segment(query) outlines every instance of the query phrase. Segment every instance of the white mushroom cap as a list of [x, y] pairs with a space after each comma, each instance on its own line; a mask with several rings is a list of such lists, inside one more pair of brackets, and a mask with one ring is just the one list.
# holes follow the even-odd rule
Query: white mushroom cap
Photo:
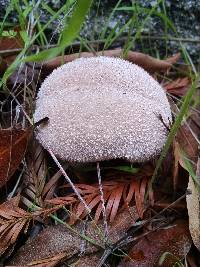
[[93, 162], [121, 158], [126, 159], [132, 162], [141, 162], [150, 159], [159, 154], [166, 140], [167, 130], [165, 125], [169, 125], [171, 118], [171, 113], [169, 104], [165, 93], [161, 86], [146, 72], [141, 68], [127, 61], [118, 58], [104, 57], [93, 57], [91, 58], [81, 58], [60, 67], [52, 72], [45, 80], [40, 89], [36, 103], [36, 108], [34, 116], [36, 122], [45, 117], [49, 118], [48, 124], [40, 125], [37, 130], [37, 137], [44, 147], [50, 149], [60, 158], [69, 162]]

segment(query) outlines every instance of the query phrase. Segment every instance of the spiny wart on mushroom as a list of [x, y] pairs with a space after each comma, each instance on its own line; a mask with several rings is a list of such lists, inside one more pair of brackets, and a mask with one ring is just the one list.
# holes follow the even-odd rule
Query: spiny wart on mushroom
[[[142, 162], [150, 159], [159, 154], [166, 140], [168, 131], [165, 125], [169, 126], [172, 119], [170, 108], [166, 95], [162, 87], [148, 73], [138, 66], [124, 60], [118, 58], [106, 57], [81, 58], [60, 67], [53, 71], [44, 81], [40, 89], [36, 103], [36, 108], [34, 116], [36, 122], [48, 116], [49, 122], [43, 125], [38, 125], [36, 133], [37, 137], [43, 146], [51, 150], [61, 159], [71, 162], [95, 162], [120, 158], [133, 162]], [[158, 119], [161, 115], [162, 120]]]

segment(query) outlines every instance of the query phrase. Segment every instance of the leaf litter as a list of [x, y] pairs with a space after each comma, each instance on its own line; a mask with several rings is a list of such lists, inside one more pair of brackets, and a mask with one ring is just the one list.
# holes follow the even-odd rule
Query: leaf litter
[[[184, 162], [179, 148], [182, 147], [191, 161], [194, 174], [197, 167], [197, 137], [199, 133], [199, 127], [192, 125], [189, 117], [183, 124], [176, 138], [175, 149], [171, 150], [161, 169], [160, 181], [156, 181], [153, 196], [148, 190], [148, 182], [151, 178], [152, 172], [151, 168], [148, 175], [140, 172], [145, 169], [149, 170], [148, 165], [132, 167], [137, 172], [132, 172], [129, 165], [122, 163], [102, 168], [102, 185], [104, 196], [106, 217], [108, 221], [108, 238], [105, 242], [104, 235], [103, 210], [99, 188], [93, 171], [84, 166], [82, 171], [74, 166], [63, 165], [64, 170], [71, 176], [75, 186], [92, 211], [88, 216], [84, 206], [66, 183], [61, 172], [39, 144], [29, 137], [31, 130], [2, 129], [1, 132], [2, 136], [1, 140], [5, 140], [0, 148], [1, 162], [1, 185], [7, 185], [7, 181], [12, 177], [18, 176], [16, 171], [23, 158], [25, 169], [23, 179], [15, 189], [17, 196], [6, 201], [0, 206], [0, 227], [1, 253], [7, 260], [8, 265], [17, 266], [23, 265], [38, 266], [61, 266], [61, 263], [70, 262], [76, 262], [77, 266], [98, 266], [99, 262], [104, 263], [106, 259], [110, 260], [116, 249], [122, 249], [125, 257], [118, 256], [116, 266], [157, 266], [158, 258], [167, 252], [171, 255], [170, 259], [184, 259], [191, 246], [190, 233], [195, 245], [199, 250], [199, 219], [197, 211], [199, 210], [199, 194], [196, 189], [194, 180], [188, 175], [190, 171]], [[142, 53], [130, 51], [127, 56], [128, 60], [137, 64], [145, 69], [157, 78], [177, 104], [190, 88], [191, 80], [187, 77], [170, 77], [170, 71], [175, 63], [180, 59], [180, 53], [166, 60], [159, 60]], [[187, 208], [185, 204], [184, 213], [181, 217], [182, 221], [177, 221], [183, 211], [177, 206], [173, 209], [164, 207], [164, 218], [152, 219], [163, 209], [154, 204], [164, 202], [168, 199], [173, 203], [175, 183], [180, 185], [183, 169], [187, 171], [184, 175], [186, 180], [189, 179], [187, 202]], [[50, 61], [44, 62], [41, 77], [44, 77], [61, 64], [61, 56]], [[9, 86], [15, 83], [16, 78], [20, 78], [17, 83], [21, 86], [27, 75], [27, 70], [21, 72], [19, 76], [12, 76], [9, 81]], [[34, 228], [35, 222], [46, 227], [33, 238], [29, 237], [29, 231]], [[32, 86], [31, 90], [35, 92], [39, 79], [32, 74], [27, 83]], [[121, 56], [123, 50], [117, 49], [102, 52], [108, 56]], [[64, 62], [70, 62], [81, 54], [64, 55]], [[168, 221], [168, 227], [162, 227], [159, 220]], [[38, 74], [39, 67], [29, 66], [32, 71]], [[94, 53], [84, 53], [80, 56], [89, 57], [94, 56]], [[27, 240], [24, 246], [20, 244], [20, 236]], [[188, 230], [187, 219], [187, 210], [188, 209], [190, 235]], [[179, 193], [184, 194], [187, 188], [183, 186]], [[193, 114], [198, 114], [198, 109], [190, 109]], [[138, 260], [134, 265], [130, 258]], [[29, 138], [29, 146], [27, 150], [27, 142]], [[75, 225], [66, 227], [69, 223]], [[166, 266], [171, 266], [169, 260]], [[155, 72], [162, 74], [158, 77]], [[12, 145], [8, 145], [12, 138]], [[159, 186], [164, 180], [162, 188]], [[149, 199], [145, 198], [148, 193]], [[94, 243], [89, 242], [90, 238]], [[175, 110], [175, 115], [179, 111]], [[156, 167], [153, 162], [152, 167]], [[118, 251], [121, 256], [122, 251]], [[31, 97], [35, 96], [34, 92]], [[173, 218], [172, 222], [169, 218]]]
[[30, 128], [24, 129], [26, 130], [20, 129], [11, 128], [9, 129], [0, 129], [0, 187], [1, 187], [6, 184], [20, 164], [24, 156], [27, 146], [31, 130]]

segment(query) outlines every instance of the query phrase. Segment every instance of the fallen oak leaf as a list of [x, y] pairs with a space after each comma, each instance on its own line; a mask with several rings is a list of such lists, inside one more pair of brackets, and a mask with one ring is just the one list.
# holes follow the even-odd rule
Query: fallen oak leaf
[[100, 258], [100, 253], [93, 253], [89, 254], [85, 256], [81, 257], [74, 263], [75, 267], [89, 267], [98, 266]]
[[13, 128], [9, 128], [11, 129], [1, 129], [0, 132], [0, 187], [1, 187], [7, 183], [7, 182], [14, 173], [18, 167], [22, 160], [24, 156], [31, 131], [31, 127], [24, 130], [20, 130]]
[[[160, 229], [151, 233], [144, 237], [135, 245], [131, 248], [129, 252], [127, 258], [126, 256], [118, 267], [152, 267], [157, 266], [168, 267], [175, 266], [177, 259], [183, 259], [190, 249], [191, 245], [191, 239], [189, 231], [187, 222], [183, 220], [180, 220], [175, 222], [172, 226], [165, 229]], [[159, 263], [159, 259], [165, 252], [169, 252], [171, 254], [175, 257], [166, 258], [161, 266]]]
[[[136, 64], [144, 69], [148, 72], [152, 73], [159, 72], [165, 72], [170, 69], [175, 62], [177, 62], [180, 57], [180, 53], [177, 54], [172, 57], [165, 60], [161, 60], [139, 52], [129, 51], [125, 59], [135, 64]], [[51, 73], [54, 69], [60, 66], [63, 62], [64, 60], [64, 63], [68, 63], [80, 57], [91, 57], [98, 56], [119, 57], [123, 57], [123, 50], [121, 49], [116, 49], [114, 50], [110, 50], [100, 51], [95, 53], [87, 52], [77, 53], [63, 56], [59, 56], [51, 60], [44, 62], [43, 66], [43, 70], [47, 73]]]
[[131, 62], [138, 65], [143, 68], [148, 72], [152, 74], [152, 73], [159, 72], [165, 72], [169, 70], [173, 65], [174, 64], [178, 61], [180, 57], [180, 53], [178, 53], [171, 57], [164, 60], [161, 60], [139, 52], [135, 52], [129, 51], [126, 59]]
[[181, 57], [181, 53], [177, 53], [172, 56], [166, 59], [165, 61], [171, 64], [172, 65], [176, 63], [180, 58]]

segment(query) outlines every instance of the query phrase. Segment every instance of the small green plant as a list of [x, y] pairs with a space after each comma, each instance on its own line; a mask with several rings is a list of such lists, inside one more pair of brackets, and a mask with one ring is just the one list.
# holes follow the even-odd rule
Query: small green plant
[[14, 38], [17, 34], [17, 32], [13, 30], [9, 30], [7, 31], [3, 31], [2, 34], [3, 37]]

